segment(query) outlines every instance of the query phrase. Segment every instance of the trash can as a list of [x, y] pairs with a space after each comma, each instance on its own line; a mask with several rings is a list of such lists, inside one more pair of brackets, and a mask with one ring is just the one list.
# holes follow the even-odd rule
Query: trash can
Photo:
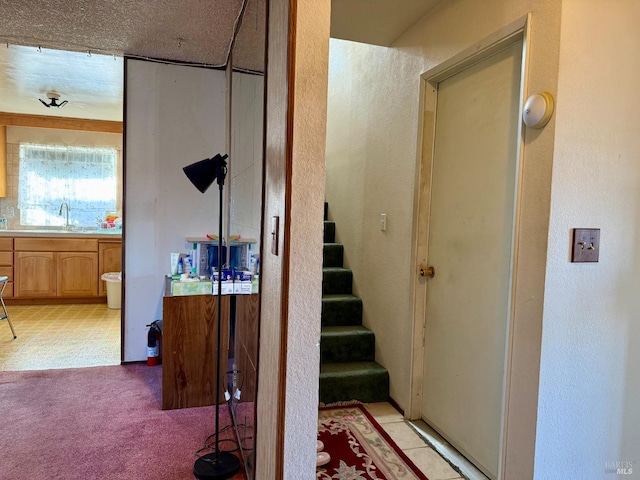
[[106, 282], [107, 300], [107, 305], [109, 309], [121, 309], [121, 272], [107, 272], [109, 273], [104, 273], [101, 277], [102, 280]]

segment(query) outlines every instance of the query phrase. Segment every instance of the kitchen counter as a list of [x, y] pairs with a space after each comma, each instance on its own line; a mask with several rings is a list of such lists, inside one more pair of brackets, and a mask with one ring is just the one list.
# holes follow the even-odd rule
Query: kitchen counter
[[112, 233], [107, 230], [81, 230], [69, 231], [58, 229], [38, 229], [28, 230], [0, 230], [0, 237], [49, 237], [72, 238], [88, 238], [86, 237], [102, 239], [121, 239], [121, 230], [115, 231]]

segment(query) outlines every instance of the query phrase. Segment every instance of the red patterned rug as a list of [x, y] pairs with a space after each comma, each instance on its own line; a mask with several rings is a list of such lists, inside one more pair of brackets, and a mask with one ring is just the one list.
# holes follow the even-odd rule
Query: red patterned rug
[[351, 406], [321, 407], [319, 411], [318, 439], [324, 443], [324, 451], [330, 454], [332, 460], [328, 464], [317, 468], [317, 480], [428, 480], [399, 448], [362, 405], [349, 405]]

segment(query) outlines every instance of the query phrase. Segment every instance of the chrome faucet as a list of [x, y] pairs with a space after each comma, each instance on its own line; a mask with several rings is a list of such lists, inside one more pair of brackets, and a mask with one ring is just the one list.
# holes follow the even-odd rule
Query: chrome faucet
[[60, 205], [59, 214], [57, 215], [62, 216], [63, 207], [66, 207], [66, 211], [65, 230], [70, 230], [69, 217], [69, 206], [67, 202], [64, 202]]

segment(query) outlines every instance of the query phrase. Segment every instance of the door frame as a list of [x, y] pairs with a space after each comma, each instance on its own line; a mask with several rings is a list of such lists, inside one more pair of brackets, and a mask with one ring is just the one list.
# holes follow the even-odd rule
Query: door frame
[[[409, 394], [410, 403], [405, 415], [409, 420], [421, 419], [422, 405], [423, 363], [425, 354], [424, 341], [426, 324], [427, 280], [418, 273], [425, 267], [428, 248], [430, 204], [430, 190], [434, 153], [434, 141], [437, 99], [437, 83], [487, 58], [493, 54], [521, 40], [523, 44], [519, 117], [521, 118], [527, 84], [528, 58], [531, 13], [527, 14], [471, 46], [448, 60], [420, 75], [420, 93], [417, 154], [414, 192], [414, 233], [412, 241], [412, 263], [415, 273], [412, 277], [413, 321], [413, 336]], [[508, 441], [513, 428], [518, 428], [518, 422], [512, 422], [514, 413], [522, 410], [514, 406], [512, 378], [512, 363], [520, 352], [514, 349], [514, 321], [516, 317], [516, 285], [518, 269], [518, 250], [521, 219], [521, 203], [523, 176], [524, 142], [524, 125], [519, 121], [518, 133], [516, 187], [512, 259], [511, 270], [512, 274], [509, 316], [507, 324], [505, 356], [505, 374], [503, 396], [503, 413], [497, 478], [507, 478], [503, 474], [507, 469], [509, 456], [522, 454], [519, 448], [507, 449]], [[532, 418], [535, 433], [535, 413]], [[530, 419], [526, 428], [532, 428]], [[531, 463], [533, 458], [533, 451], [531, 447]], [[423, 134], [428, 129], [430, 135]]]

